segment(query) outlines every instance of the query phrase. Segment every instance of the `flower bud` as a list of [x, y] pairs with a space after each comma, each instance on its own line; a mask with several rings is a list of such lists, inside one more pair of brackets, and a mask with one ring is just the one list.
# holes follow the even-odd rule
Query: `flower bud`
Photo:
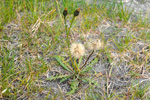
[[80, 8], [79, 7], [76, 11], [75, 9], [74, 16], [75, 17], [79, 15]]
[[64, 16], [65, 18], [68, 13], [67, 8], [65, 8], [63, 12], [63, 13]]

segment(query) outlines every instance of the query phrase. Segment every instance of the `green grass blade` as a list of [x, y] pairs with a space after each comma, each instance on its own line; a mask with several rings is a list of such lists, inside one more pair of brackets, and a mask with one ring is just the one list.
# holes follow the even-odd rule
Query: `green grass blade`
[[56, 56], [54, 57], [63, 68], [68, 71], [72, 73], [74, 73], [60, 60], [62, 59], [60, 59]]
[[83, 73], [87, 72], [92, 69], [92, 67], [89, 67], [85, 68], [85, 69], [80, 72]]

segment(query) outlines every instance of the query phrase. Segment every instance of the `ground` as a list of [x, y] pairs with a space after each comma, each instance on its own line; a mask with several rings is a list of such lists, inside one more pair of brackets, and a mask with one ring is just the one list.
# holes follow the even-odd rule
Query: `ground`
[[[150, 2], [145, 0], [142, 2], [138, 0], [123, 0], [123, 2], [108, 0], [105, 2], [92, 0], [84, 2], [79, 0], [67, 2], [68, 1], [54, 1], [56, 2], [48, 1], [34, 2], [29, 3], [20, 1], [20, 5], [12, 6], [11, 10], [11, 6], [14, 2], [8, 3], [9, 7], [4, 6], [3, 2], [0, 10], [3, 14], [0, 20], [1, 24], [0, 29], [1, 34], [0, 39], [1, 50], [0, 51], [0, 62], [2, 82], [2, 90], [0, 93], [0, 97], [4, 99], [24, 99], [22, 100], [31, 99], [49, 99], [76, 100], [81, 99], [85, 100], [116, 99], [124, 99], [128, 100], [141, 99], [150, 99], [149, 95], [150, 95], [150, 48], [150, 18]], [[52, 80], [47, 80], [53, 76], [62, 74], [64, 75], [69, 73], [60, 66], [54, 57], [55, 55], [62, 57], [67, 61], [69, 60], [68, 55], [68, 49], [66, 42], [66, 38], [64, 22], [62, 12], [65, 7], [67, 7], [69, 12], [67, 19], [67, 25], [69, 26], [73, 11], [78, 8], [81, 8], [79, 16], [77, 16], [71, 29], [69, 38], [71, 43], [75, 42], [79, 42], [84, 44], [87, 49], [87, 42], [91, 39], [100, 39], [103, 43], [103, 47], [95, 52], [89, 59], [88, 64], [90, 64], [96, 57], [97, 62], [92, 65], [92, 69], [86, 73], [86, 77], [91, 81], [88, 83], [81, 82], [78, 89], [72, 95], [66, 95], [71, 89], [70, 84], [71, 78], [61, 83], [60, 84], [60, 79]], [[84, 63], [90, 52], [88, 49], [82, 63]], [[7, 15], [7, 11], [8, 7], [11, 12]], [[12, 18], [13, 16], [17, 17]]]

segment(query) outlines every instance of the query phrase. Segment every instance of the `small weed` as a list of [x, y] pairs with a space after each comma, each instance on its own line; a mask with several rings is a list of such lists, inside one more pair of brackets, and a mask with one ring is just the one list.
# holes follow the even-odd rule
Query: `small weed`
[[71, 44], [71, 47], [70, 44], [69, 37], [70, 29], [72, 26], [73, 20], [74, 22], [75, 16], [76, 18], [79, 14], [80, 9], [75, 10], [74, 13], [73, 17], [71, 21], [71, 24], [69, 28], [67, 28], [66, 21], [66, 17], [68, 13], [67, 8], [65, 8], [63, 12], [65, 23], [65, 27], [67, 38], [66, 42], [70, 48], [69, 54], [70, 56], [71, 64], [70, 66], [69, 62], [66, 62], [63, 57], [57, 56], [55, 56], [55, 58], [60, 65], [66, 70], [71, 73], [67, 75], [60, 75], [48, 78], [47, 80], [51, 80], [60, 79], [58, 78], [62, 79], [59, 81], [62, 82], [70, 78], [72, 78], [71, 85], [70, 83], [71, 87], [71, 91], [68, 92], [67, 95], [73, 94], [77, 90], [79, 85], [81, 81], [85, 82], [89, 81], [87, 79], [83, 77], [88, 71], [92, 69], [91, 65], [92, 66], [96, 61], [97, 63], [97, 59], [95, 58], [96, 59], [92, 61], [90, 65], [89, 63], [87, 66], [87, 63], [90, 57], [91, 57], [95, 50], [96, 50], [100, 49], [101, 45], [102, 45], [100, 40], [92, 41], [94, 42], [89, 43], [89, 48], [90, 48], [92, 52], [90, 54], [87, 58], [85, 62], [81, 67], [81, 65], [83, 58], [83, 57], [85, 54], [85, 50], [84, 46], [80, 43], [75, 43]]

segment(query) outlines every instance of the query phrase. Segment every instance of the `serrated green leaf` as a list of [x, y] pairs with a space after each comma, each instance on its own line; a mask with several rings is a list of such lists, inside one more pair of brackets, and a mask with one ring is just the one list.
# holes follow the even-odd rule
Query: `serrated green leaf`
[[84, 79], [81, 80], [86, 83], [88, 82], [88, 81]]
[[75, 93], [75, 92], [78, 88], [79, 83], [77, 79], [74, 79], [71, 83], [71, 91], [70, 91], [66, 94], [69, 95]]
[[60, 79], [60, 83], [63, 82], [72, 76], [74, 74], [70, 75], [69, 75], [61, 80]]
[[75, 90], [72, 90], [70, 91], [65, 95], [69, 95], [75, 93]]
[[62, 59], [60, 59], [56, 56], [54, 57], [63, 68], [68, 71], [72, 73], [74, 73], [60, 60]]
[[55, 76], [50, 76], [52, 77], [45, 79], [48, 80], [49, 80], [49, 81], [58, 79], [63, 78], [69, 76], [67, 75], [57, 75]]

